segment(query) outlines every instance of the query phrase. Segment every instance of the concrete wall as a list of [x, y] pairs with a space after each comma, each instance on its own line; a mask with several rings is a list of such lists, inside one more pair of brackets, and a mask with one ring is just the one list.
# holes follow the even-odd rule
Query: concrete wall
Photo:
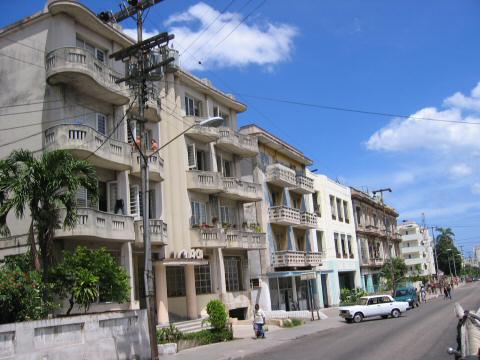
[[82, 359], [148, 359], [150, 350], [146, 310], [110, 313], [98, 315], [88, 315], [0, 325], [0, 358], [24, 360], [37, 359], [62, 360], [67, 359], [71, 360]]

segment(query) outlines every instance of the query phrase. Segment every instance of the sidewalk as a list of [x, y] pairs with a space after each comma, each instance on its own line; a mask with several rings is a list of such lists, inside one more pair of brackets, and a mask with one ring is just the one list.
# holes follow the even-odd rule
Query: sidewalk
[[288, 341], [320, 332], [326, 330], [340, 327], [346, 324], [338, 315], [338, 308], [330, 308], [321, 310], [328, 318], [323, 320], [309, 321], [305, 324], [301, 326], [292, 328], [281, 328], [269, 325], [269, 330], [266, 334], [266, 339], [253, 339], [253, 331], [251, 325], [235, 325], [234, 333], [238, 336], [245, 336], [245, 338], [229, 342], [213, 344], [189, 349], [185, 350], [173, 355], [168, 355], [164, 356], [165, 359], [176, 360], [190, 360], [193, 358], [196, 360], [231, 360], [243, 358], [248, 355], [268, 350]]

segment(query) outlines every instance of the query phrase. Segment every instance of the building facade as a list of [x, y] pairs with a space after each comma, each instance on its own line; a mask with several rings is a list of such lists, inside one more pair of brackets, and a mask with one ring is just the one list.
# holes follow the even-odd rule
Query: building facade
[[433, 244], [433, 240], [427, 229], [414, 222], [405, 222], [398, 226], [398, 231], [401, 237], [400, 252], [408, 268], [408, 275], [411, 276], [417, 275], [426, 276], [430, 276], [436, 274]]
[[262, 267], [255, 269], [258, 279], [257, 300], [263, 308], [275, 310], [306, 310], [318, 305], [320, 290], [319, 285], [320, 281], [316, 276], [316, 270], [322, 262], [322, 255], [317, 248], [315, 229], [317, 225], [317, 218], [312, 206], [313, 180], [307, 176], [305, 167], [313, 163], [303, 153], [272, 134], [255, 125], [241, 127], [241, 134], [255, 136], [258, 140], [259, 153], [253, 163], [255, 178], [262, 186], [263, 201], [258, 203], [256, 208], [260, 227], [267, 232], [267, 250], [258, 255], [266, 260]]
[[357, 236], [357, 240], [359, 255], [362, 285], [366, 291], [371, 293], [379, 291], [381, 283], [379, 272], [385, 261], [391, 258], [401, 256], [399, 243], [401, 239], [397, 231], [397, 221], [398, 213], [392, 208], [387, 205], [381, 200], [357, 189], [351, 188], [353, 210]]
[[336, 182], [324, 175], [316, 175], [307, 171], [307, 176], [313, 179], [314, 192], [312, 196], [313, 208], [317, 218], [316, 236], [317, 250], [323, 254], [322, 264], [319, 268], [317, 277], [321, 279], [321, 293], [320, 302], [323, 307], [340, 305], [340, 293], [343, 288], [352, 289], [362, 287], [360, 276], [359, 257], [353, 212], [350, 188]]

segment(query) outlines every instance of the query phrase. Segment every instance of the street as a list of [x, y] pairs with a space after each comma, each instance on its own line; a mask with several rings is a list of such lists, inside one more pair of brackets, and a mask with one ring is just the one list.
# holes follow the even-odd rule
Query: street
[[445, 352], [448, 346], [456, 347], [456, 331], [457, 319], [454, 313], [454, 301], [458, 302], [466, 309], [477, 309], [480, 305], [480, 284], [472, 283], [455, 290], [452, 300], [445, 300], [441, 297], [433, 300], [417, 309], [411, 310], [397, 319], [390, 318], [385, 320], [374, 318], [365, 320], [359, 324], [347, 324], [341, 327], [324, 331], [292, 341], [263, 353], [259, 353], [245, 358], [250, 360], [299, 359], [305, 360], [312, 359], [344, 360], [351, 359], [359, 360], [384, 359], [406, 360], [411, 359], [454, 359]]

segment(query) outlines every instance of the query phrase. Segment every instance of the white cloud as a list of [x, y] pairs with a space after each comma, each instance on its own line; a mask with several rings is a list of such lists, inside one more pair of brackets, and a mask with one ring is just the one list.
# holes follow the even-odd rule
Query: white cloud
[[[478, 139], [480, 135], [480, 113], [463, 114], [462, 109], [474, 110], [478, 103], [478, 108], [480, 112], [480, 83], [472, 91], [470, 97], [458, 93], [444, 100], [445, 109], [441, 110], [434, 107], [427, 107], [420, 110], [406, 119], [394, 119], [388, 125], [377, 131], [370, 137], [366, 144], [367, 148], [373, 150], [396, 151], [404, 151], [418, 149], [424, 149], [442, 152], [456, 150], [478, 152], [480, 148], [480, 143]], [[421, 119], [435, 119], [460, 122], [461, 123], [442, 122]]]
[[480, 182], [475, 182], [477, 183], [472, 184], [471, 189], [472, 193], [477, 194], [479, 194], [480, 196]]
[[[299, 34], [296, 27], [286, 24], [274, 24], [268, 21], [251, 23], [240, 23], [244, 16], [239, 13], [226, 12], [222, 14], [218, 11], [205, 3], [200, 2], [188, 8], [185, 12], [174, 14], [167, 19], [164, 24], [175, 37], [173, 44], [181, 53], [180, 60], [182, 67], [191, 70], [200, 70], [215, 67], [241, 67], [253, 64], [265, 66], [266, 71], [271, 71], [273, 65], [289, 60], [293, 49], [293, 40]], [[136, 31], [132, 29], [124, 29], [125, 34], [136, 36]], [[226, 40], [222, 41], [226, 36]]]
[[471, 167], [463, 163], [453, 165], [449, 170], [452, 177], [456, 178], [461, 177], [463, 177], [471, 175], [473, 171]]

